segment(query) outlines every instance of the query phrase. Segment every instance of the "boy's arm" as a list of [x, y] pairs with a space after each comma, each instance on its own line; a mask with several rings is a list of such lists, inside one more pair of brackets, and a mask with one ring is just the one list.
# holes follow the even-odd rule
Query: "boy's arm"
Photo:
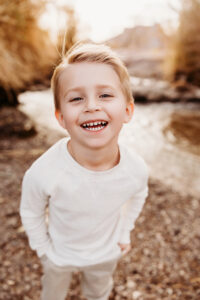
[[28, 236], [30, 247], [34, 250], [36, 250], [39, 257], [46, 253], [46, 251], [50, 243], [50, 239], [48, 233], [47, 225], [45, 221], [46, 213], [45, 213], [48, 200], [48, 196], [44, 192], [41, 187], [40, 178], [34, 178], [37, 176], [31, 176], [28, 170], [23, 178], [22, 187], [22, 193], [20, 207], [20, 214], [23, 226]]
[[140, 190], [127, 202], [123, 210], [123, 221], [122, 228], [120, 236], [119, 243], [124, 244], [130, 244], [130, 233], [133, 229], [135, 225], [135, 221], [136, 221], [139, 215], [142, 210], [145, 200], [148, 195], [148, 169], [146, 168], [142, 181], [142, 185]]

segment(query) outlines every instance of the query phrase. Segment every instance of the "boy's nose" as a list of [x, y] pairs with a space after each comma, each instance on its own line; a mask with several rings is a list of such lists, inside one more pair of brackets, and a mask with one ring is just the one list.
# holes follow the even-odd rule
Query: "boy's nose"
[[100, 110], [100, 106], [98, 102], [99, 101], [93, 98], [91, 98], [87, 100], [85, 104], [85, 111], [88, 112]]

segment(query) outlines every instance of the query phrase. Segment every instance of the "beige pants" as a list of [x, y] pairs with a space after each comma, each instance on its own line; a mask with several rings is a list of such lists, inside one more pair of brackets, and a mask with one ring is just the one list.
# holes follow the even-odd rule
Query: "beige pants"
[[108, 299], [113, 286], [113, 280], [112, 276], [115, 269], [117, 265], [118, 259], [114, 259], [114, 260], [103, 263], [90, 266], [79, 267], [69, 266], [61, 267], [57, 266], [52, 262], [45, 256], [41, 260], [43, 267], [44, 274], [42, 278], [42, 289], [41, 300], [63, 300], [66, 298], [72, 275], [73, 272], [81, 271], [81, 284], [82, 294], [89, 300], [106, 300]]

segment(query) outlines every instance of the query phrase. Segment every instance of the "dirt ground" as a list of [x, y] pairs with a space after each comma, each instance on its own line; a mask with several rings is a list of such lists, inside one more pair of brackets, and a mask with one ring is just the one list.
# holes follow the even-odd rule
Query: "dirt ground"
[[[173, 299], [188, 300], [200, 300], [200, 208], [200, 198], [195, 198], [190, 195], [183, 196], [159, 182], [149, 178], [149, 195], [143, 210], [136, 223], [135, 229], [132, 233], [132, 250], [120, 260], [114, 275], [114, 287], [109, 300], [169, 300]], [[35, 253], [29, 248], [27, 238], [20, 221], [19, 208], [22, 178], [25, 171], [36, 158], [40, 155], [53, 143], [60, 138], [56, 133], [48, 131], [42, 131], [38, 134], [32, 129], [30, 121], [18, 112], [9, 109], [0, 111], [1, 120], [0, 125], [0, 180], [1, 184], [0, 203], [0, 300], [34, 300], [39, 299], [40, 289], [40, 278], [42, 274], [41, 265]], [[81, 296], [80, 285], [80, 273], [75, 273], [73, 278], [67, 300], [74, 300], [85, 299]], [[20, 121], [16, 127], [14, 120]]]

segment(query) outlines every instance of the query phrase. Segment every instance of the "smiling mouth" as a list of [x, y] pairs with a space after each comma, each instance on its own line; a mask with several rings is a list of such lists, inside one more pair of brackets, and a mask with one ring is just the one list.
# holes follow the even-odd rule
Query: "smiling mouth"
[[106, 121], [95, 121], [93, 122], [86, 122], [82, 124], [81, 125], [82, 128], [89, 131], [98, 131], [104, 129], [108, 124], [108, 122]]

